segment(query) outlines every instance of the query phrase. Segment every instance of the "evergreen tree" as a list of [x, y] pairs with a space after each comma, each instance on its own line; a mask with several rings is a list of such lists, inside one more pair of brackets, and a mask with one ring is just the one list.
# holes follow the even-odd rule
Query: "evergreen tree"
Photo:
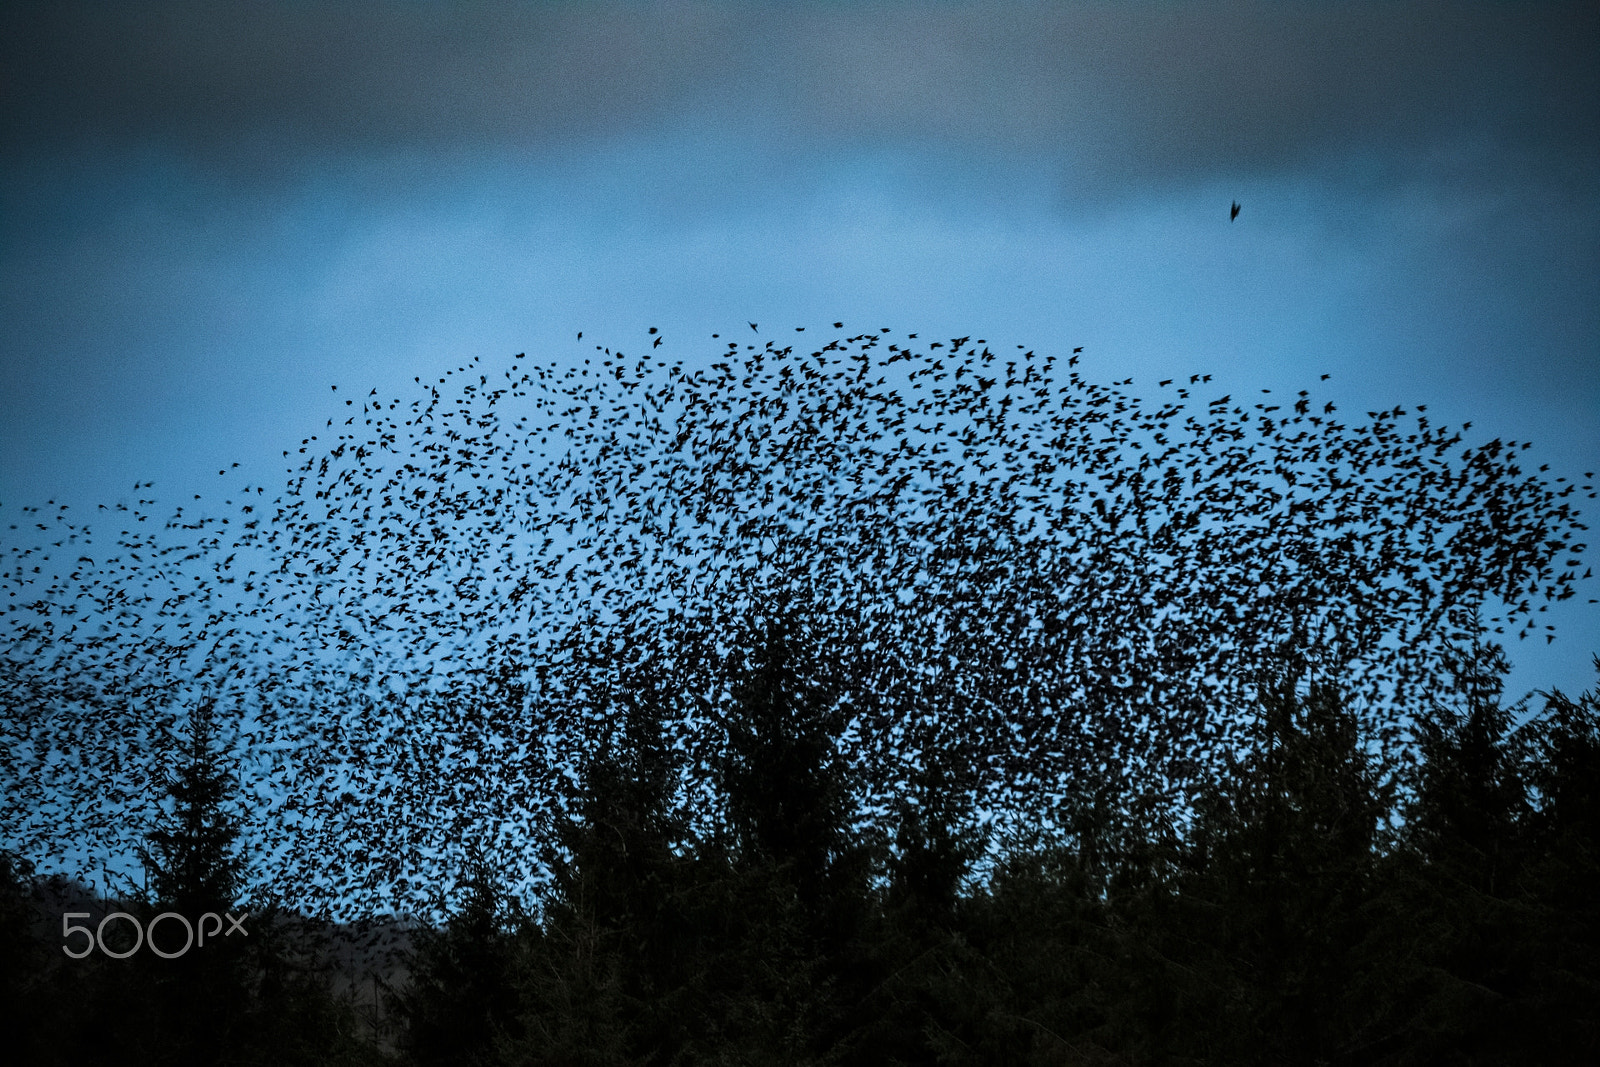
[[698, 1001], [698, 975], [707, 967], [705, 933], [725, 871], [691, 852], [687, 823], [674, 798], [682, 757], [661, 735], [667, 684], [652, 668], [641, 667], [629, 672], [612, 695], [611, 713], [620, 712], [620, 729], [586, 761], [557, 835], [563, 851], [552, 862], [555, 875], [540, 928], [528, 931], [519, 979], [526, 1040], [512, 1046], [520, 1057], [552, 1062], [666, 1062], [689, 1042], [704, 1008]]
[[890, 912], [912, 927], [949, 931], [955, 924], [958, 901], [973, 864], [982, 851], [982, 836], [969, 828], [970, 804], [965, 794], [963, 777], [940, 753], [926, 753], [927, 765], [912, 777], [910, 794], [901, 799], [895, 833], [895, 846], [889, 858], [886, 903]]
[[1549, 1057], [1546, 1062], [1594, 1062], [1600, 1059], [1600, 896], [1595, 887], [1600, 884], [1600, 691], [1600, 686], [1573, 699], [1557, 691], [1549, 695], [1541, 714], [1524, 727], [1519, 747], [1525, 777], [1538, 801], [1528, 822], [1526, 890], [1533, 919], [1529, 939], [1533, 968], [1522, 988], [1524, 1004], [1516, 1014], [1518, 1029], [1538, 1036], [1531, 1046]]
[[968, 826], [969, 806], [962, 787], [962, 776], [936, 751], [924, 754], [927, 762], [913, 777], [910, 794], [900, 798], [894, 842], [886, 858], [886, 882], [876, 900], [879, 909], [862, 931], [860, 976], [871, 993], [854, 1004], [853, 1028], [859, 1032], [853, 1044], [856, 1063], [922, 1062], [932, 1055], [928, 1031], [950, 1024], [972, 1004], [971, 990], [950, 976], [969, 955], [962, 941], [962, 905], [967, 879], [982, 848], [982, 838]]
[[1453, 701], [1436, 701], [1416, 717], [1418, 764], [1396, 851], [1385, 862], [1384, 930], [1394, 964], [1391, 1026], [1405, 1062], [1464, 1061], [1525, 1062], [1537, 1039], [1526, 1033], [1520, 1004], [1528, 975], [1539, 966], [1530, 954], [1538, 918], [1528, 881], [1531, 818], [1526, 767], [1520, 762], [1509, 738], [1514, 710], [1501, 704], [1501, 681], [1508, 666], [1500, 649], [1489, 645], [1457, 658]]
[[32, 864], [9, 850], [0, 850], [0, 1032], [8, 1035], [7, 1043], [14, 1052], [27, 1059], [38, 1059], [42, 1052], [38, 1046], [49, 1039], [47, 969], [53, 963], [37, 926], [38, 903]]
[[797, 617], [781, 612], [765, 622], [755, 634], [753, 647], [737, 655], [733, 669], [735, 681], [727, 722], [727, 747], [721, 758], [720, 777], [735, 847], [742, 860], [752, 866], [769, 865], [784, 872], [808, 907], [821, 906], [836, 863], [843, 861], [849, 797], [834, 745], [844, 726], [845, 714], [812, 659], [804, 625]]
[[[241, 845], [244, 825], [235, 804], [237, 778], [218, 741], [216, 703], [208, 699], [193, 706], [176, 752], [178, 766], [160, 779], [166, 804], [159, 824], [148, 832], [140, 855], [147, 873], [147, 888], [135, 909], [147, 929], [146, 946], [128, 960], [98, 960], [90, 980], [96, 1002], [125, 1021], [101, 1051], [125, 1061], [185, 1064], [319, 1064], [367, 1062], [373, 1054], [355, 1038], [352, 1006], [332, 993], [327, 969], [316, 961], [316, 946], [280, 929], [281, 909], [242, 899], [249, 866]], [[166, 919], [152, 929], [150, 920], [170, 911], [193, 925], [196, 940], [176, 958], [164, 958], [153, 951], [158, 947], [170, 953], [182, 949], [181, 923]]]
[[[1533, 824], [1537, 837], [1549, 843], [1559, 842], [1577, 856], [1593, 851], [1600, 838], [1600, 687], [1572, 699], [1558, 690], [1548, 695], [1543, 712], [1522, 729], [1519, 748], [1529, 783], [1538, 794], [1539, 802]], [[1600, 655], [1593, 661], [1600, 674]]]
[[806, 620], [781, 601], [749, 632], [748, 645], [733, 656], [731, 698], [725, 714], [726, 745], [719, 757], [718, 776], [725, 800], [736, 904], [745, 913], [740, 927], [726, 931], [738, 945], [738, 967], [721, 976], [721, 1010], [752, 1041], [751, 1053], [801, 1063], [840, 1048], [850, 1028], [842, 1007], [859, 999], [851, 990], [867, 976], [856, 951], [865, 920], [873, 860], [870, 848], [850, 835], [851, 795], [837, 745], [850, 713]]
[[630, 675], [620, 689], [613, 712], [620, 712], [621, 736], [607, 740], [582, 769], [575, 816], [564, 821], [558, 835], [569, 858], [557, 865], [557, 898], [566, 908], [591, 914], [603, 927], [629, 931], [641, 956], [628, 961], [637, 974], [665, 976], [678, 947], [670, 943], [676, 922], [669, 913], [677, 892], [676, 874], [682, 863], [679, 852], [688, 837], [687, 821], [674, 801], [682, 755], [668, 746], [662, 736], [661, 680], [641, 670]]
[[221, 913], [233, 908], [243, 887], [247, 866], [239, 850], [241, 827], [230, 802], [237, 785], [216, 746], [214, 701], [204, 700], [189, 715], [188, 733], [178, 753], [183, 762], [176, 772], [167, 774], [161, 784], [173, 807], [161, 824], [149, 832], [139, 854], [147, 873], [151, 904], [176, 911], [194, 921], [207, 912]]
[[1331, 686], [1314, 686], [1306, 697], [1268, 693], [1263, 699], [1255, 749], [1200, 801], [1190, 848], [1189, 872], [1178, 886], [1179, 901], [1157, 943], [1168, 958], [1189, 960], [1198, 981], [1181, 982], [1190, 999], [1179, 1008], [1165, 1037], [1179, 1044], [1209, 1034], [1209, 1055], [1222, 1062], [1313, 1062], [1330, 1057], [1368, 1030], [1382, 997], [1368, 988], [1381, 977], [1367, 953], [1373, 946], [1369, 917], [1381, 823], [1390, 805], [1377, 766], [1365, 750], [1357, 719]]
[[1507, 744], [1514, 710], [1502, 706], [1500, 681], [1508, 667], [1501, 649], [1483, 650], [1477, 662], [1462, 665], [1456, 687], [1466, 700], [1464, 709], [1438, 703], [1418, 717], [1419, 782], [1406, 816], [1406, 841], [1440, 878], [1458, 881], [1463, 889], [1491, 897], [1508, 895], [1517, 878], [1519, 836], [1529, 814], [1527, 790], [1516, 755]]
[[497, 1045], [520, 1036], [517, 989], [513, 980], [515, 936], [524, 919], [516, 902], [505, 895], [501, 881], [481, 847], [469, 846], [464, 901], [441, 930], [420, 930], [410, 957], [408, 985], [390, 995], [391, 1006], [404, 1021], [403, 1045], [414, 1062], [423, 1065], [480, 1065], [496, 1062]]
[[[134, 962], [135, 969], [148, 968], [160, 1005], [160, 1039], [179, 1063], [216, 1063], [224, 1052], [246, 1043], [245, 1020], [249, 1005], [248, 934], [229, 934], [225, 916], [236, 911], [248, 868], [239, 847], [241, 825], [231, 802], [237, 785], [216, 741], [216, 703], [208, 698], [193, 706], [178, 750], [179, 768], [164, 775], [161, 783], [171, 806], [160, 823], [146, 835], [147, 845], [140, 849], [148, 886], [142, 911], [148, 921], [160, 913], [173, 912], [194, 925], [197, 942], [175, 959], [163, 959], [153, 953], [159, 939], [177, 942], [174, 923], [163, 924]], [[218, 928], [199, 945], [200, 930]], [[180, 950], [180, 942], [163, 946], [168, 952]]]

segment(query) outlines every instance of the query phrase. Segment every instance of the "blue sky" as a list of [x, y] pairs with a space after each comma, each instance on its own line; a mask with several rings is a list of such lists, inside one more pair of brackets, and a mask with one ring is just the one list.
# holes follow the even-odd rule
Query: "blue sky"
[[[721, 352], [709, 335], [755, 321], [774, 333], [832, 322], [1084, 352], [1084, 368], [1104, 381], [1211, 372], [1220, 393], [1315, 383], [1348, 412], [1424, 403], [1441, 422], [1474, 424], [1469, 440], [1533, 440], [1535, 456], [1571, 479], [1600, 467], [1600, 15], [1593, 4], [469, 4], [9, 4], [0, 18], [0, 513], [52, 498], [81, 505], [132, 499], [134, 482], [153, 480], [163, 501], [216, 493], [219, 466], [269, 488], [283, 480], [281, 451], [318, 430], [340, 403], [328, 385], [393, 392], [473, 358], [581, 359], [593, 342], [640, 348], [655, 325], [671, 354], [695, 361]], [[1558, 613], [1555, 645], [1514, 647], [1513, 689], [1591, 687], [1600, 620], [1592, 586]]]

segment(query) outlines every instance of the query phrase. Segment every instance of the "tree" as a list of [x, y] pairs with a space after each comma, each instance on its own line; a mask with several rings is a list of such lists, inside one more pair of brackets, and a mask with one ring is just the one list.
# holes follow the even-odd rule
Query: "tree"
[[[248, 865], [238, 846], [242, 827], [232, 805], [237, 786], [219, 748], [215, 734], [215, 701], [206, 698], [190, 708], [187, 733], [178, 749], [179, 766], [159, 780], [172, 807], [163, 822], [147, 833], [148, 846], [139, 850], [149, 879], [143, 910], [147, 923], [159, 913], [173, 912], [203, 933], [211, 923], [215, 928], [208, 939], [171, 960], [141, 957], [138, 962], [150, 969], [162, 1019], [161, 1035], [180, 1062], [208, 1063], [241, 1042], [250, 1005], [251, 981], [242, 937], [221, 935], [228, 927], [222, 917], [237, 910]], [[168, 952], [182, 951], [182, 942], [165, 946]]]
[[1317, 683], [1302, 697], [1291, 691], [1265, 691], [1253, 748], [1200, 801], [1171, 926], [1157, 942], [1168, 957], [1190, 961], [1205, 982], [1181, 981], [1190, 1000], [1179, 1008], [1178, 1026], [1211, 1036], [1210, 1054], [1232, 1062], [1309, 1062], [1359, 1044], [1383, 1010], [1380, 969], [1372, 964], [1369, 911], [1375, 895], [1381, 830], [1392, 801], [1357, 718], [1338, 689]]
[[887, 907], [912, 928], [951, 929], [955, 923], [957, 903], [973, 865], [983, 851], [982, 835], [970, 826], [971, 811], [963, 787], [963, 776], [936, 753], [929, 753], [929, 766], [912, 779], [912, 791], [900, 802], [893, 849], [888, 862]]
[[521, 1032], [513, 970], [515, 963], [515, 939], [524, 921], [520, 908], [504, 891], [501, 880], [481, 847], [469, 847], [464, 901], [441, 930], [421, 930], [410, 956], [408, 984], [389, 993], [390, 1004], [403, 1019], [405, 1049], [416, 1063], [426, 1065], [475, 1065], [495, 1063], [499, 1043], [516, 1040]]
[[1600, 1056], [1600, 917], [1594, 886], [1600, 883], [1600, 691], [1600, 686], [1573, 699], [1558, 691], [1549, 694], [1543, 711], [1521, 729], [1518, 744], [1523, 779], [1530, 784], [1538, 802], [1524, 839], [1528, 855], [1525, 886], [1534, 915], [1524, 995], [1525, 1009], [1517, 1013], [1518, 1031], [1541, 1035], [1537, 1047], [1554, 1062], [1569, 1057], [1571, 1062], [1588, 1062]]
[[1501, 705], [1499, 680], [1508, 668], [1502, 651], [1492, 648], [1481, 651], [1488, 661], [1463, 664], [1457, 687], [1466, 701], [1463, 710], [1438, 702], [1418, 719], [1420, 765], [1415, 796], [1407, 811], [1406, 834], [1408, 842], [1440, 877], [1459, 881], [1463, 888], [1488, 897], [1503, 896], [1513, 891], [1520, 871], [1520, 839], [1530, 814], [1524, 772], [1508, 741], [1514, 710]]
[[804, 631], [804, 621], [781, 611], [755, 627], [750, 647], [733, 660], [734, 683], [726, 715], [726, 740], [717, 774], [726, 800], [728, 822], [737, 859], [750, 867], [770, 866], [792, 883], [804, 908], [823, 909], [834, 881], [845, 874], [850, 795], [836, 747], [849, 713], [812, 656], [811, 636]]
[[[1527, 780], [1539, 797], [1537, 813], [1532, 820], [1537, 834], [1549, 845], [1582, 862], [1593, 862], [1595, 849], [1600, 840], [1600, 688], [1572, 699], [1558, 690], [1548, 695], [1543, 711], [1520, 730], [1519, 747]], [[1595, 658], [1596, 671], [1600, 674], [1600, 657]]]
[[139, 848], [139, 856], [147, 871], [151, 904], [169, 908], [195, 920], [207, 912], [220, 913], [235, 908], [249, 868], [238, 847], [242, 829], [231, 805], [237, 785], [216, 744], [213, 701], [208, 699], [196, 705], [189, 716], [188, 733], [178, 754], [183, 761], [176, 772], [169, 772], [161, 784], [173, 807], [165, 822], [147, 833], [148, 846]]
[[709, 962], [708, 919], [721, 902], [717, 889], [726, 876], [714, 859], [695, 854], [685, 815], [675, 804], [683, 756], [665, 743], [663, 729], [668, 681], [648, 665], [635, 665], [602, 695], [606, 705], [596, 719], [612, 725], [582, 768], [556, 836], [561, 849], [551, 860], [554, 875], [538, 928], [529, 928], [518, 981], [525, 1038], [511, 1046], [521, 1057], [566, 1062], [669, 1062], [695, 1035], [694, 1019], [704, 1014], [700, 987]]
[[9, 851], [0, 850], [0, 1032], [7, 1033], [10, 1046], [21, 1056], [42, 1059], [52, 1020], [45, 976], [51, 963], [47, 947], [38, 930], [38, 901], [32, 864]]

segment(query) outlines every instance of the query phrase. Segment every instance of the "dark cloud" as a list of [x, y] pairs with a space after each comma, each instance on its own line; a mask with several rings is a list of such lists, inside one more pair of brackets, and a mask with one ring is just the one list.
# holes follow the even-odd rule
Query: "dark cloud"
[[294, 148], [536, 140], [566, 131], [585, 131], [648, 116], [668, 107], [712, 67], [725, 63], [737, 39], [718, 31], [715, 14], [671, 16], [597, 7], [346, 3], [231, 5], [181, 1], [140, 5], [46, 4], [13, 8], [6, 17], [7, 116], [4, 136], [12, 143], [76, 138], [172, 141], [206, 151], [223, 151], [240, 139], [268, 138]]
[[1335, 4], [835, 6], [285, 3], [227, 6], [184, 0], [149, 4], [24, 4], [7, 7], [0, 30], [5, 99], [0, 142], [11, 155], [85, 144], [156, 144], [219, 161], [290, 167], [320, 152], [519, 147], [640, 129], [687, 114], [711, 118], [732, 131], [805, 145], [891, 140], [934, 141], [979, 151], [1006, 150], [1063, 162], [1069, 171], [1094, 182], [1190, 180], [1212, 174], [1350, 166], [1383, 169], [1443, 159], [1532, 171], [1564, 185], [1593, 182], [1600, 135], [1600, 8], [1593, 4]]

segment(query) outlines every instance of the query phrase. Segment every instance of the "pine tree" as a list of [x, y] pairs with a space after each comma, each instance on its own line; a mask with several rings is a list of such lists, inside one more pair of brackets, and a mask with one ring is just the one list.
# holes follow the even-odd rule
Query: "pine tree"
[[698, 1002], [697, 975], [707, 964], [706, 913], [712, 910], [726, 870], [691, 853], [686, 820], [674, 801], [682, 755], [667, 745], [661, 730], [667, 684], [654, 670], [639, 666], [620, 679], [600, 720], [621, 722], [586, 761], [557, 834], [563, 852], [553, 860], [554, 879], [540, 928], [528, 937], [519, 982], [527, 1039], [513, 1048], [520, 1055], [597, 1063], [616, 1062], [630, 1057], [671, 1059], [690, 1039], [705, 1008]]
[[37, 928], [37, 895], [32, 864], [9, 850], [0, 850], [0, 1032], [8, 1035], [7, 1041], [13, 1051], [25, 1057], [38, 1056], [38, 1044], [48, 1039], [49, 1026], [43, 1025], [49, 990], [44, 983], [48, 966], [54, 962]]
[[1543, 711], [1522, 729], [1519, 746], [1525, 777], [1538, 802], [1528, 821], [1525, 897], [1529, 906], [1528, 966], [1516, 1019], [1523, 1031], [1539, 1036], [1533, 1046], [1547, 1057], [1546, 1062], [1594, 1062], [1600, 1059], [1600, 893], [1595, 892], [1600, 880], [1600, 691], [1600, 686], [1573, 699], [1557, 691], [1548, 695]]
[[1194, 1035], [1212, 1033], [1214, 1055], [1237, 1062], [1309, 1062], [1343, 1046], [1368, 1026], [1372, 1009], [1360, 993], [1375, 976], [1363, 950], [1371, 944], [1366, 913], [1373, 895], [1380, 825], [1390, 806], [1377, 766], [1365, 750], [1357, 719], [1332, 687], [1314, 686], [1307, 696], [1268, 694], [1264, 699], [1256, 749], [1200, 802], [1190, 855], [1191, 872], [1180, 886], [1181, 904], [1172, 917], [1181, 925], [1168, 932], [1168, 955], [1193, 959], [1204, 980], [1188, 990], [1202, 999], [1181, 1008]]
[[817, 663], [810, 661], [807, 634], [799, 619], [778, 613], [753, 634], [755, 645], [735, 660], [732, 702], [727, 718], [727, 749], [722, 758], [720, 779], [739, 856], [752, 865], [768, 864], [785, 872], [808, 907], [820, 904], [835, 860], [841, 857], [848, 799], [833, 746], [844, 725], [842, 711], [835, 704]]
[[183, 766], [163, 779], [163, 788], [173, 807], [161, 824], [147, 834], [148, 845], [138, 851], [147, 872], [151, 902], [196, 920], [206, 912], [222, 913], [234, 907], [244, 884], [248, 867], [239, 850], [240, 823], [230, 804], [237, 785], [216, 746], [214, 701], [205, 700], [190, 713], [188, 734], [180, 750]]
[[848, 1025], [843, 1006], [860, 999], [851, 990], [867, 976], [856, 954], [866, 918], [873, 859], [870, 848], [850, 834], [850, 791], [836, 744], [848, 720], [848, 707], [839, 699], [828, 659], [806, 619], [781, 601], [746, 634], [747, 645], [732, 658], [730, 701], [723, 714], [727, 741], [719, 757], [718, 776], [725, 802], [735, 907], [744, 913], [732, 968], [719, 977], [732, 1028], [747, 1035], [751, 1055], [800, 1062], [843, 1042]]
[[1438, 701], [1418, 717], [1417, 729], [1421, 759], [1415, 796], [1406, 813], [1406, 837], [1410, 846], [1432, 867], [1437, 877], [1459, 881], [1463, 889], [1492, 898], [1510, 893], [1519, 869], [1519, 835], [1530, 813], [1527, 790], [1516, 755], [1508, 746], [1513, 710], [1502, 705], [1500, 680], [1509, 667], [1500, 649], [1489, 648], [1460, 667], [1456, 687], [1466, 706], [1459, 709]]
[[1453, 690], [1416, 716], [1418, 764], [1396, 851], [1385, 862], [1384, 928], [1394, 963], [1391, 1026], [1406, 1034], [1403, 1045], [1422, 1060], [1516, 1057], [1529, 1046], [1516, 1006], [1529, 966], [1530, 937], [1535, 918], [1527, 888], [1530, 807], [1526, 773], [1509, 740], [1514, 711], [1500, 702], [1507, 662], [1497, 646], [1478, 646], [1457, 657]]
[[957, 905], [965, 881], [982, 849], [982, 836], [968, 827], [969, 808], [960, 777], [937, 753], [927, 755], [928, 765], [912, 776], [910, 795], [901, 798], [893, 853], [888, 862], [887, 907], [912, 928], [953, 929]]
[[[195, 926], [197, 942], [175, 960], [142, 953], [138, 962], [149, 969], [159, 995], [162, 1039], [179, 1062], [216, 1063], [224, 1051], [241, 1043], [250, 996], [245, 934], [225, 933], [231, 925], [222, 920], [236, 909], [248, 869], [239, 847], [242, 827], [230, 801], [237, 785], [217, 745], [214, 701], [207, 699], [192, 707], [179, 751], [181, 765], [161, 782], [171, 807], [159, 825], [146, 835], [148, 844], [139, 853], [147, 872], [146, 919], [171, 911]], [[158, 931], [164, 940], [173, 940], [166, 924]], [[209, 933], [203, 945], [197, 941], [201, 930]], [[178, 944], [168, 944], [167, 951], [178, 951]]]
[[508, 897], [483, 848], [469, 845], [464, 902], [440, 930], [420, 931], [412, 954], [408, 985], [391, 996], [391, 1005], [405, 1022], [403, 1043], [415, 1063], [426, 1065], [466, 1065], [495, 1063], [496, 1045], [519, 1037], [518, 997], [513, 975], [516, 935], [524, 919], [515, 900]]

